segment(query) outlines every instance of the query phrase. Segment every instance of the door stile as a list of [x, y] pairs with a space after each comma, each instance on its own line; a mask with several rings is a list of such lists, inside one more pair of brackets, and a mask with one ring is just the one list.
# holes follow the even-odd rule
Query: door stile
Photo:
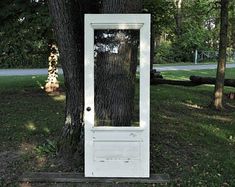
[[[91, 25], [92, 24], [85, 24], [85, 57], [85, 65], [84, 63], [85, 69], [85, 99], [84, 117], [85, 127], [85, 144], [84, 142], [85, 148], [85, 155], [84, 153], [85, 159], [85, 175], [91, 175], [86, 172], [90, 171], [91, 163], [93, 158], [93, 154], [91, 148], [93, 143], [92, 138], [92, 132], [91, 130], [93, 126], [94, 122], [94, 36], [94, 30]], [[85, 23], [90, 23], [90, 20], [85, 15]], [[88, 107], [90, 107], [91, 111], [87, 111]]]
[[145, 163], [146, 167], [144, 168], [143, 169], [145, 173], [149, 173], [150, 169], [150, 162], [149, 164], [150, 158], [150, 107], [150, 62], [150, 52], [149, 54], [150, 48], [150, 35], [149, 35], [145, 33], [150, 33], [150, 19], [145, 18], [146, 20], [144, 21], [145, 23], [143, 27], [141, 27], [140, 32], [140, 104], [140, 123], [142, 128], [144, 128], [143, 135], [144, 140], [143, 143], [143, 147], [145, 147], [145, 153], [142, 158]]

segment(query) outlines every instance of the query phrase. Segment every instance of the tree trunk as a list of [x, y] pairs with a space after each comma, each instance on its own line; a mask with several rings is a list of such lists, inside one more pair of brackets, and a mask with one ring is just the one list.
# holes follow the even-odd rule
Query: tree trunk
[[172, 85], [187, 86], [192, 87], [190, 86], [195, 86], [200, 85], [200, 84], [192, 82], [193, 81], [184, 80], [186, 81], [180, 80], [173, 80], [158, 78], [152, 78], [150, 84], [151, 82], [151, 86], [152, 85], [167, 84]]
[[48, 71], [48, 76], [45, 87], [45, 91], [49, 93], [58, 91], [59, 87], [59, 81], [57, 80], [58, 76], [58, 71], [57, 67], [59, 54], [58, 48], [55, 43], [51, 43], [53, 44], [49, 44], [50, 50], [50, 55], [48, 59], [49, 64]]
[[[89, 12], [91, 13], [95, 11], [94, 6], [91, 6], [97, 1], [86, 0], [88, 1], [73, 0], [69, 1], [61, 0], [49, 0], [49, 10], [51, 15], [53, 19], [53, 25], [55, 34], [60, 52], [60, 57], [63, 71], [64, 75], [64, 82], [66, 90], [66, 99], [65, 118], [65, 122], [59, 142], [59, 152], [63, 156], [67, 157], [76, 156], [76, 161], [78, 162], [83, 159], [83, 118], [84, 96], [84, 26], [84, 22], [83, 20], [84, 12]], [[78, 157], [81, 156], [81, 159]]]
[[[53, 21], [54, 30], [60, 52], [60, 57], [64, 75], [64, 79], [66, 91], [65, 125], [64, 125], [59, 143], [59, 151], [62, 156], [71, 156], [75, 157], [78, 163], [83, 160], [83, 121], [84, 99], [84, 29], [83, 31], [84, 25], [83, 21], [84, 17], [84, 13], [97, 13], [101, 5], [101, 13], [133, 13], [140, 12], [141, 4], [133, 0], [105, 0], [100, 2], [99, 0], [73, 0], [69, 1], [61, 0], [49, 0], [49, 8]], [[130, 71], [129, 75], [135, 73], [135, 68], [130, 64]], [[131, 56], [127, 57], [132, 59], [134, 51], [132, 50]], [[112, 56], [106, 56], [104, 59], [112, 58]], [[126, 53], [122, 57], [126, 55], [130, 53]], [[133, 93], [133, 89], [128, 89], [132, 91]], [[122, 92], [120, 90], [120, 97]], [[132, 62], [136, 61], [135, 58]]]
[[[210, 77], [206, 77], [194, 76], [190, 76], [190, 80], [194, 83], [199, 85], [202, 84], [215, 84], [216, 82], [216, 78]], [[235, 87], [235, 79], [224, 79], [224, 86], [228, 86]]]
[[220, 110], [223, 108], [223, 96], [224, 82], [226, 63], [226, 54], [227, 42], [227, 38], [228, 18], [228, 7], [229, 1], [227, 0], [221, 0], [221, 12], [220, 17], [221, 21], [220, 28], [220, 35], [219, 52], [219, 56], [217, 70], [216, 80], [214, 94], [213, 105], [215, 109]]
[[[96, 36], [96, 46], [101, 46], [96, 52], [97, 52], [95, 68], [95, 85], [95, 117], [97, 126], [131, 126], [134, 121], [139, 119], [133, 119], [134, 113], [135, 81], [136, 69], [138, 60], [137, 56], [139, 43], [139, 31], [123, 30], [102, 30], [100, 31], [95, 31]], [[100, 13], [137, 13], [141, 11], [141, 5], [140, 1], [126, 0], [103, 0]], [[104, 35], [109, 35], [108, 37], [104, 37]], [[106, 49], [104, 51], [103, 47], [104, 45]]]
[[[235, 55], [235, 7], [235, 1], [233, 0], [233, 4], [231, 6], [231, 10], [232, 8], [231, 12], [232, 16], [231, 14], [231, 43], [233, 51], [234, 54]], [[233, 60], [235, 61], [235, 57], [234, 55], [234, 58]]]
[[176, 6], [176, 11], [174, 16], [176, 25], [176, 35], [179, 37], [182, 33], [182, 15], [181, 11], [182, 7], [182, 1], [184, 0], [174, 0], [175, 8]]
[[153, 70], [154, 59], [155, 53], [155, 34], [153, 22], [153, 17], [151, 14], [151, 38], [150, 53], [150, 71], [152, 74]]
[[101, 8], [100, 13], [140, 13], [142, 8], [142, 0], [102, 0], [102, 4]]
[[[155, 78], [155, 77], [151, 79], [151, 85], [166, 84], [174, 85], [187, 86], [196, 86], [204, 84], [212, 84], [214, 85], [216, 81], [216, 79], [212, 77], [206, 77], [194, 76], [190, 76], [190, 81], [186, 80], [185, 81], [177, 80], [173, 80], [165, 79], [158, 77], [160, 78]], [[224, 82], [224, 86], [228, 86], [235, 87], [235, 79], [225, 79]]]

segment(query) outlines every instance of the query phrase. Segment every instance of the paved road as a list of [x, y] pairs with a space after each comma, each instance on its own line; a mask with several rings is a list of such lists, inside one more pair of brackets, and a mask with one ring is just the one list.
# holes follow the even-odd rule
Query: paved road
[[[47, 69], [0, 69], [0, 76], [5, 76], [20, 75], [47, 75], [48, 71]], [[62, 69], [59, 69], [59, 74], [62, 74], [63, 70], [62, 72]]]
[[[47, 73], [47, 69], [0, 69], [0, 76], [4, 76], [21, 75], [46, 75]], [[216, 69], [217, 65], [213, 64], [214, 65], [194, 65], [176, 66], [154, 66], [154, 70], [155, 69], [158, 71], [169, 71], [186, 70], [192, 70], [209, 69]], [[235, 68], [235, 64], [227, 64], [227, 68]], [[62, 69], [59, 69], [59, 74], [62, 74]]]

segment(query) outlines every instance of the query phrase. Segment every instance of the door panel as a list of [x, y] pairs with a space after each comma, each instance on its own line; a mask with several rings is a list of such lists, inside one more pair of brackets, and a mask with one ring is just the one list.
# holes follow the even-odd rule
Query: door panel
[[[85, 117], [85, 177], [149, 177], [149, 100], [150, 46], [150, 15], [124, 14], [108, 14], [88, 15], [85, 16]], [[139, 65], [139, 72], [135, 71]]]

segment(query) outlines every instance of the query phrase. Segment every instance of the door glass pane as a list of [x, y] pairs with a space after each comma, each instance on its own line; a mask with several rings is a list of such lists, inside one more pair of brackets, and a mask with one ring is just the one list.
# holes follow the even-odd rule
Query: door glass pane
[[94, 82], [95, 92], [95, 126], [139, 126], [139, 81], [137, 69], [139, 62], [139, 30], [95, 30], [94, 35], [94, 70], [95, 78]]

